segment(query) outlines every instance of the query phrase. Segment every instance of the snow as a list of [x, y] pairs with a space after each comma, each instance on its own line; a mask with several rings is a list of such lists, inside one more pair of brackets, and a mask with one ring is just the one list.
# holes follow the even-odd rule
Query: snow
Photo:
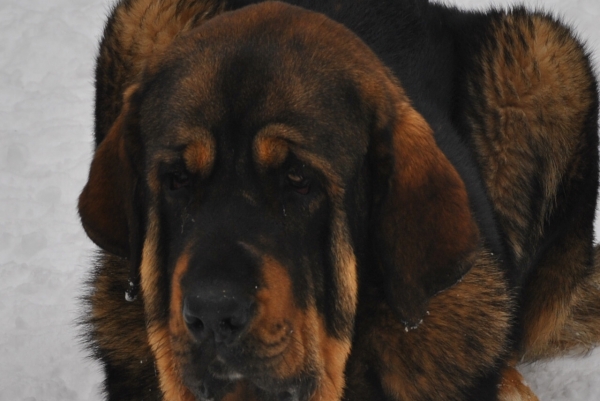
[[[92, 150], [93, 96], [93, 64], [98, 41], [112, 0], [1, 0], [0, 5], [0, 359], [0, 401], [38, 401], [101, 400], [99, 391], [102, 375], [96, 362], [88, 358], [77, 337], [79, 333], [75, 323], [81, 307], [78, 298], [82, 293], [82, 284], [95, 249], [80, 227], [76, 212], [76, 200], [86, 180]], [[527, 381], [543, 401], [597, 401], [600, 397], [600, 349], [584, 357], [568, 357], [521, 367]], [[600, 2], [596, 0], [548, 0], [525, 2], [529, 7], [550, 10], [571, 24], [593, 52], [597, 70], [600, 51]], [[506, 5], [504, 1], [454, 0], [447, 3], [480, 8], [493, 4]]]

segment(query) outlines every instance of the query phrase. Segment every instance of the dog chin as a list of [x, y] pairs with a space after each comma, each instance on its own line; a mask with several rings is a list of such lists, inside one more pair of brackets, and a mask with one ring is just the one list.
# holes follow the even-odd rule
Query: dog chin
[[253, 378], [246, 377], [239, 373], [231, 372], [225, 375], [206, 377], [197, 384], [190, 388], [199, 401], [219, 401], [228, 393], [236, 391], [238, 385], [245, 381], [247, 392], [253, 395], [250, 399], [264, 401], [309, 401], [314, 391], [316, 382], [313, 377], [307, 377], [302, 379], [294, 380], [291, 384], [288, 380], [284, 382], [267, 377]]
[[251, 381], [256, 388], [257, 400], [280, 401], [309, 401], [316, 387], [316, 381], [314, 377], [311, 376], [291, 381], [281, 382], [275, 382], [272, 380]]

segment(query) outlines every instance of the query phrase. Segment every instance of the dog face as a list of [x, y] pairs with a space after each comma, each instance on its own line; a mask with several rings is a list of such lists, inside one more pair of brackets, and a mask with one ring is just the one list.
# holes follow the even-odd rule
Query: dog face
[[106, 251], [127, 257], [139, 270], [150, 345], [153, 350], [165, 399], [221, 399], [225, 397], [268, 399], [340, 399], [344, 385], [344, 366], [350, 350], [358, 293], [358, 269], [378, 269], [389, 278], [388, 301], [407, 325], [419, 321], [431, 296], [457, 281], [470, 267], [460, 262], [476, 248], [477, 234], [461, 179], [435, 144], [429, 127], [410, 105], [395, 79], [356, 36], [322, 15], [277, 3], [266, 3], [218, 16], [175, 41], [166, 53], [148, 61], [145, 76], [125, 92], [124, 108], [95, 154], [88, 184], [79, 200], [82, 221], [90, 237]]
[[[307, 32], [287, 31], [284, 25], [260, 14], [267, 26], [248, 23], [235, 14], [221, 17], [180, 42], [157, 67], [157, 71], [144, 86], [139, 105], [139, 119], [148, 183], [159, 214], [155, 217], [168, 248], [163, 250], [170, 286], [169, 336], [185, 383], [196, 395], [208, 398], [225, 383], [245, 379], [257, 387], [256, 392], [288, 393], [307, 400], [324, 376], [340, 380], [344, 364], [328, 360], [328, 353], [343, 361], [349, 350], [356, 296], [356, 265], [343, 192], [362, 178], [367, 147], [368, 122], [362, 115], [353, 83], [344, 73], [328, 74], [328, 68], [338, 68], [316, 51], [316, 61], [302, 62], [303, 52], [288, 45], [296, 41], [301, 48], [314, 47], [314, 37], [301, 37]], [[329, 391], [339, 391], [340, 383], [333, 382]], [[340, 81], [326, 84], [331, 78]]]

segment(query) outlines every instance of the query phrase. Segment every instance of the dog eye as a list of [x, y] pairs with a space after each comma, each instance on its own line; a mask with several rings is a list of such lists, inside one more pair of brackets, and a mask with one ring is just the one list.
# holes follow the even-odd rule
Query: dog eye
[[186, 187], [190, 186], [190, 174], [185, 171], [176, 171], [178, 172], [173, 172], [169, 174], [170, 181], [169, 186], [170, 190], [177, 190]]
[[298, 193], [304, 195], [308, 194], [310, 190], [310, 180], [306, 178], [300, 174], [293, 171], [289, 172], [287, 177], [291, 187]]

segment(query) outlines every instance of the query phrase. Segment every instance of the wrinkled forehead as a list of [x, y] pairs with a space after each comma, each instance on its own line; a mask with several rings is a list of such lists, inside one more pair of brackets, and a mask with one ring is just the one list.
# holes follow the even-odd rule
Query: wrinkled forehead
[[[320, 155], [329, 160], [365, 154], [372, 113], [364, 98], [360, 71], [366, 68], [355, 48], [365, 47], [360, 40], [344, 28], [321, 15], [296, 8], [275, 3], [270, 3], [220, 15], [178, 41], [155, 70], [146, 86], [142, 110], [142, 130], [162, 133], [149, 136], [150, 144], [158, 148], [211, 135], [218, 142], [244, 143], [253, 141], [257, 134], [272, 126], [283, 127], [286, 134], [284, 139], [305, 150]], [[278, 130], [268, 129], [272, 136]]]

